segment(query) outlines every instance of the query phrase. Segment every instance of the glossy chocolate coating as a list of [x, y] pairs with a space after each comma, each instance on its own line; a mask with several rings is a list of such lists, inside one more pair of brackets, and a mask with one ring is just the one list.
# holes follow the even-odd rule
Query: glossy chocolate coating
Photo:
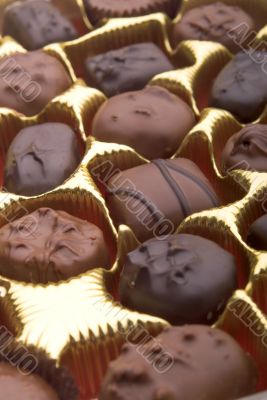
[[161, 12], [168, 14], [172, 19], [178, 11], [178, 7], [181, 5], [181, 0], [129, 0], [125, 1], [117, 0], [84, 0], [84, 4], [87, 12], [88, 17], [92, 23], [96, 23], [100, 20], [104, 18], [116, 18], [140, 16], [150, 14], [150, 13]]
[[33, 51], [35, 52], [20, 53], [5, 57], [0, 60], [0, 107], [8, 107], [29, 116], [37, 114], [47, 105], [47, 103], [70, 87], [71, 83], [71, 79], [62, 63], [55, 58], [41, 51]]
[[40, 208], [32, 213], [5, 225], [0, 230], [0, 273], [12, 279], [29, 282], [40, 283], [55, 282], [75, 276], [97, 267], [109, 267], [109, 256], [107, 247], [104, 240], [103, 232], [95, 225], [62, 211], [57, 211], [47, 208]]
[[215, 207], [219, 205], [219, 201], [209, 182], [196, 165], [192, 161], [185, 159], [179, 158], [172, 160], [155, 160], [148, 164], [132, 168], [116, 175], [108, 180], [107, 202], [112, 218], [116, 225], [125, 224], [131, 227], [141, 242], [157, 235], [164, 235], [173, 233], [184, 218], [196, 212]]
[[75, 170], [79, 163], [81, 158], [75, 133], [69, 126], [61, 123], [44, 123], [46, 124], [36, 125], [22, 129], [14, 139], [9, 148], [6, 159], [4, 174], [4, 186], [7, 191], [18, 194], [28, 196], [34, 196], [51, 190], [62, 184]]
[[3, 35], [7, 35], [11, 36], [25, 48], [29, 50], [35, 50], [51, 43], [73, 40], [79, 36], [75, 28], [69, 20], [61, 14], [61, 13], [49, 0], [27, 0], [25, 1], [18, 1], [6, 8], [4, 15], [3, 30]]
[[225, 172], [235, 169], [251, 170], [261, 172], [267, 172], [267, 125], [259, 124], [252, 124], [245, 127], [231, 137], [229, 139], [226, 144], [222, 153], [222, 170]]
[[248, 234], [248, 244], [252, 247], [258, 250], [260, 250], [267, 251], [267, 216], [266, 214], [259, 218], [250, 226]]
[[92, 134], [100, 141], [117, 143], [127, 145], [131, 147], [148, 159], [163, 158], [171, 157], [175, 153], [184, 137], [194, 125], [196, 121], [194, 114], [189, 106], [182, 100], [165, 89], [157, 86], [149, 86], [142, 90], [134, 92], [128, 92], [114, 97], [108, 100], [102, 105], [97, 113], [93, 122]]
[[[240, 50], [240, 45], [236, 44], [232, 37], [228, 35], [230, 31], [244, 23], [249, 32], [256, 30], [255, 29], [255, 24], [252, 18], [241, 7], [228, 5], [221, 2], [217, 2], [212, 4], [204, 5], [189, 10], [176, 25], [173, 32], [173, 42], [175, 46], [183, 40], [202, 40], [219, 42], [225, 46], [231, 51], [235, 53]], [[242, 45], [246, 45], [246, 42], [242, 40]], [[252, 40], [251, 35], [249, 40]]]
[[179, 325], [196, 323], [211, 324], [217, 319], [235, 289], [237, 284], [236, 275], [236, 266], [234, 257], [215, 243], [202, 237], [184, 234], [170, 236], [163, 240], [151, 239], [132, 252], [128, 254], [121, 276], [120, 285], [120, 298], [123, 305], [133, 310], [157, 316], [168, 321], [173, 325]]
[[128, 344], [124, 346], [122, 353], [115, 361], [111, 363], [102, 385], [99, 400], [209, 400], [233, 400], [251, 394], [256, 391], [257, 373], [255, 365], [250, 355], [246, 353], [233, 338], [223, 331], [200, 325], [186, 326], [167, 329], [157, 337], [148, 341], [139, 343], [138, 347]]
[[109, 97], [128, 91], [141, 89], [156, 75], [174, 69], [174, 67], [163, 52], [153, 43], [140, 43], [121, 48], [117, 50], [113, 50], [96, 56], [87, 58], [85, 64], [87, 79], [87, 83], [91, 86], [95, 87], [103, 92]]
[[0, 376], [1, 398], [4, 400], [16, 400], [14, 399], [23, 400], [59, 400], [58, 396], [52, 387], [41, 378], [37, 375], [33, 374], [27, 375], [22, 375], [16, 367], [12, 366], [6, 362], [0, 362]]
[[[212, 107], [216, 107], [224, 109], [230, 112], [239, 119], [244, 122], [252, 121], [259, 117], [265, 106], [267, 101], [267, 74], [261, 61], [267, 57], [267, 52], [254, 52], [252, 57], [243, 52], [240, 52], [224, 67], [216, 79], [213, 85], [210, 104]], [[254, 58], [259, 61], [255, 63]]]

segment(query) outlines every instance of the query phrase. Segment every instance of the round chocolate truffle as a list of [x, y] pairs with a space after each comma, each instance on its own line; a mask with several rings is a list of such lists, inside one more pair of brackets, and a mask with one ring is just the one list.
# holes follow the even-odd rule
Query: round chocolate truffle
[[78, 165], [81, 158], [75, 133], [69, 126], [59, 123], [47, 123], [36, 125], [22, 129], [14, 139], [9, 148], [6, 158], [4, 174], [4, 186], [7, 191], [18, 194], [28, 196], [38, 195], [53, 189], [62, 184], [74, 171]]
[[96, 225], [75, 217], [63, 211], [57, 211], [47, 208], [40, 208], [32, 213], [3, 226], [0, 230], [0, 273], [9, 278], [27, 282], [40, 283], [55, 282], [75, 276], [97, 267], [109, 268], [109, 255], [107, 246], [105, 242], [103, 233]]
[[98, 140], [106, 142], [112, 142], [130, 146], [143, 156], [150, 159], [171, 157], [175, 153], [184, 137], [194, 125], [196, 121], [194, 114], [191, 109], [185, 102], [162, 87], [151, 86], [139, 91], [125, 93], [114, 97], [108, 100], [102, 105], [97, 113], [93, 122], [92, 134]]
[[150, 14], [150, 13], [161, 12], [168, 14], [171, 18], [175, 16], [176, 12], [178, 12], [178, 7], [181, 3], [181, 0], [122, 0], [84, 0], [84, 4], [87, 12], [88, 18], [95, 24], [100, 20], [104, 18], [121, 18], [139, 16]]
[[121, 354], [115, 361], [111, 363], [104, 379], [100, 393], [99, 400], [168, 400], [233, 400], [251, 394], [256, 391], [257, 371], [251, 356], [245, 352], [233, 338], [223, 331], [200, 325], [190, 325], [192, 326], [174, 327], [167, 329], [157, 337], [141, 342], [138, 347], [128, 344], [124, 346]]
[[20, 53], [5, 57], [0, 60], [0, 107], [5, 107], [13, 109], [26, 115], [31, 116], [39, 113], [52, 99], [60, 94], [70, 87], [71, 83], [71, 79], [62, 63], [55, 58], [41, 51], [33, 51], [35, 52]]
[[220, 203], [210, 183], [195, 163], [187, 159], [179, 158], [170, 160], [155, 159], [150, 163], [132, 168], [116, 174], [109, 179], [109, 175], [105, 184], [107, 188], [107, 204], [114, 222], [118, 226], [122, 224], [128, 225], [134, 232], [138, 239], [142, 242], [154, 236], [168, 235], [175, 232], [179, 224], [188, 216], [196, 212], [219, 206]]
[[258, 118], [266, 105], [267, 99], [267, 74], [263, 64], [267, 58], [267, 52], [255, 52], [251, 55], [244, 52], [239, 53], [224, 67], [215, 80], [213, 85], [210, 104], [213, 107], [217, 107], [229, 111], [237, 118], [244, 122], [250, 122]]
[[248, 244], [252, 247], [258, 250], [265, 251], [267, 251], [267, 215], [263, 215], [263, 216], [257, 219], [250, 227], [248, 234]]
[[226, 144], [222, 153], [222, 168], [224, 172], [230, 171], [234, 169], [251, 170], [261, 172], [267, 172], [267, 125], [259, 124], [248, 125], [232, 136], [229, 139]]
[[[222, 312], [226, 303], [231, 296], [237, 285], [235, 260], [233, 256], [213, 242], [204, 238], [187, 234], [177, 234], [170, 236], [163, 240], [153, 239], [146, 242], [134, 251], [128, 254], [121, 276], [120, 287], [120, 293], [121, 303], [130, 309], [160, 317], [175, 325], [180, 325], [188, 323], [197, 323], [210, 324], [214, 322]], [[216, 265], [213, 264], [216, 259]]]
[[[201, 40], [219, 42], [225, 46], [234, 53], [240, 50], [240, 47], [229, 33], [241, 24], [243, 24], [246, 28], [250, 32], [255, 30], [255, 24], [252, 18], [240, 7], [227, 5], [221, 2], [216, 2], [214, 3], [194, 8], [185, 13], [181, 20], [175, 25], [173, 33], [173, 44], [176, 45], [184, 40]], [[246, 45], [245, 41], [242, 37], [242, 46]], [[248, 39], [252, 40], [251, 34]]]
[[59, 397], [53, 388], [40, 377], [35, 374], [26, 375], [22, 374], [14, 367], [5, 362], [0, 362], [0, 376], [1, 398], [5, 400], [60, 400]]

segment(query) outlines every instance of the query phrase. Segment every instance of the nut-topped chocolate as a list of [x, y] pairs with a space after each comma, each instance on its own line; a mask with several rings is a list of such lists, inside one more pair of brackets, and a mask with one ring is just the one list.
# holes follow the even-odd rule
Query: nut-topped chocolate
[[28, 116], [32, 116], [39, 113], [52, 99], [62, 93], [70, 87], [71, 83], [71, 79], [67, 71], [58, 59], [47, 54], [42, 51], [34, 51], [32, 52], [15, 54], [5, 57], [0, 60], [0, 107], [7, 107], [22, 113]]
[[210, 106], [224, 109], [230, 112], [237, 118], [244, 122], [250, 122], [258, 118], [266, 105], [267, 97], [267, 74], [263, 63], [267, 58], [267, 52], [264, 51], [260, 52], [255, 51], [251, 55], [244, 52], [240, 52], [224, 67], [215, 80], [213, 85], [210, 103]]
[[[231, 51], [235, 53], [240, 50], [240, 45], [237, 44], [230, 32], [235, 30], [238, 26], [242, 24], [252, 33], [255, 29], [255, 25], [254, 21], [249, 14], [244, 11], [241, 7], [230, 5], [220, 2], [215, 2], [213, 3], [196, 7], [186, 12], [179, 22], [175, 25], [173, 33], [173, 44], [176, 45], [184, 40], [201, 40], [212, 41], [220, 43], [227, 47]], [[242, 38], [242, 45], [245, 46], [248, 42], [252, 40], [252, 36], [248, 34], [248, 38]]]
[[92, 133], [97, 140], [122, 144], [130, 146], [143, 156], [149, 159], [162, 158], [167, 158], [172, 156], [178, 148], [182, 140], [194, 125], [196, 119], [192, 110], [185, 102], [165, 89], [157, 86], [149, 86], [142, 90], [133, 92], [129, 92], [115, 96], [108, 100], [101, 106], [96, 115], [93, 122]]
[[168, 321], [173, 325], [180, 325], [192, 323], [212, 324], [222, 312], [226, 303], [231, 296], [237, 285], [235, 260], [233, 256], [213, 242], [204, 238], [187, 234], [176, 234], [163, 239], [152, 239], [144, 243], [135, 250], [128, 254], [120, 280], [120, 299], [122, 304], [130, 309], [160, 317]]
[[241, 130], [229, 138], [222, 153], [221, 162], [223, 171], [226, 172], [235, 169], [251, 170], [261, 172], [267, 172], [267, 125], [261, 124], [250, 124], [241, 129]]
[[211, 185], [196, 164], [189, 160], [181, 158], [169, 160], [155, 160], [148, 164], [132, 168], [117, 174], [107, 181], [107, 204], [111, 213], [111, 216], [116, 225], [125, 224], [131, 227], [140, 241], [143, 241], [155, 236], [167, 235], [173, 233], [184, 218], [196, 212], [215, 207], [217, 207], [220, 203]]
[[187, 326], [181, 327], [169, 328], [154, 339], [140, 341], [138, 347], [128, 344], [123, 347], [122, 354], [110, 365], [102, 385], [99, 400], [195, 400], [234, 400], [256, 392], [257, 376], [257, 371], [253, 360], [230, 335], [218, 329], [214, 329], [200, 325]]
[[98, 22], [104, 18], [120, 18], [140, 16], [152, 13], [159, 12], [163, 12], [167, 14], [171, 17], [174, 17], [176, 12], [178, 12], [178, 7], [181, 3], [181, 0], [129, 0], [125, 1], [117, 0], [84, 0], [84, 4], [87, 12], [88, 18], [94, 23]]
[[5, 9], [3, 20], [3, 35], [7, 35], [11, 36], [25, 48], [29, 50], [35, 50], [41, 48], [50, 43], [72, 40], [78, 37], [78, 33], [72, 23], [48, 0], [26, 0], [22, 1], [17, 1]]
[[95, 87], [103, 92], [109, 97], [125, 92], [133, 90], [139, 90], [145, 87], [151, 78], [158, 74], [174, 69], [174, 67], [162, 50], [153, 43], [147, 42], [128, 46], [115, 50], [109, 51], [103, 54], [87, 58], [85, 63], [86, 75], [86, 79], [89, 86]]
[[40, 208], [32, 213], [5, 225], [0, 230], [0, 274], [15, 280], [37, 283], [57, 282], [78, 275], [91, 269], [100, 267], [109, 268], [109, 255], [107, 246], [105, 242], [103, 232], [95, 225], [79, 218], [73, 216], [63, 211], [56, 211], [49, 208]]
[[11, 365], [6, 362], [0, 362], [0, 378], [1, 398], [4, 400], [13, 400], [17, 399], [22, 400], [60, 400], [59, 396], [53, 388], [44, 380], [36, 374], [27, 374], [27, 375], [20, 373], [16, 367]]
[[76, 169], [80, 161], [81, 157], [76, 136], [73, 130], [65, 124], [59, 123], [43, 123], [45, 124], [36, 125], [22, 129], [13, 140], [8, 150], [6, 158], [4, 174], [4, 186], [7, 191], [18, 194], [28, 196], [38, 195], [53, 189], [62, 184]]

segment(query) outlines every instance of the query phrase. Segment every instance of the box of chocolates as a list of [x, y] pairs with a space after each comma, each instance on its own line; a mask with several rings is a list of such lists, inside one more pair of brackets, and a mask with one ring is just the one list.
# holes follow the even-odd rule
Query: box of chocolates
[[267, 174], [267, 6], [264, 0], [222, 0], [133, 0], [1, 0], [0, 6], [0, 391], [2, 399], [79, 400], [211, 400], [264, 399], [267, 386]]

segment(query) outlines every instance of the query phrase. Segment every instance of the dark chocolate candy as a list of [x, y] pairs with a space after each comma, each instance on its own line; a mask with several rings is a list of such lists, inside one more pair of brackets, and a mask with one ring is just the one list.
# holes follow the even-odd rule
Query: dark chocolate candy
[[222, 153], [222, 170], [225, 172], [235, 169], [251, 170], [261, 172], [267, 172], [267, 125], [259, 124], [252, 124], [245, 127], [231, 137], [229, 139], [226, 144]]
[[0, 376], [1, 398], [7, 400], [31, 400], [35, 399], [42, 400], [59, 400], [58, 396], [54, 389], [40, 377], [35, 374], [25, 374], [20, 372], [16, 367], [9, 364], [5, 362], [0, 362]]
[[46, 124], [36, 125], [22, 129], [14, 139], [9, 148], [6, 158], [4, 177], [4, 186], [7, 191], [18, 194], [28, 196], [38, 195], [53, 189], [62, 184], [74, 171], [78, 165], [81, 158], [75, 133], [69, 126], [61, 123], [44, 123]]
[[256, 367], [250, 355], [246, 353], [232, 337], [220, 330], [199, 325], [192, 325], [167, 329], [157, 337], [150, 340], [142, 329], [134, 331], [134, 335], [141, 338], [135, 341], [138, 347], [128, 344], [123, 347], [122, 354], [115, 361], [111, 363], [104, 379], [100, 393], [99, 400], [212, 400], [233, 400], [251, 394], [256, 391], [257, 375]]
[[35, 52], [20, 53], [5, 57], [0, 60], [0, 107], [7, 107], [20, 112], [28, 116], [32, 116], [40, 112], [47, 104], [51, 100], [69, 88], [71, 84], [71, 80], [67, 72], [62, 63], [55, 58], [41, 51], [33, 51]]
[[29, 50], [35, 50], [51, 43], [72, 40], [78, 37], [78, 34], [75, 28], [69, 20], [61, 14], [61, 13], [49, 0], [28, 0], [24, 1], [17, 1], [5, 9], [3, 20], [3, 34], [11, 36], [24, 47]]
[[267, 60], [267, 52], [254, 52], [253, 56], [244, 52], [240, 52], [225, 66], [216, 79], [213, 85], [210, 105], [216, 107], [224, 109], [230, 112], [239, 119], [244, 122], [248, 122], [254, 120], [259, 117], [265, 106], [267, 101], [267, 75], [263, 63], [266, 58]]
[[12, 279], [29, 282], [38, 283], [56, 282], [62, 279], [67, 279], [85, 272], [91, 269], [99, 267], [109, 267], [109, 256], [107, 247], [105, 243], [103, 233], [96, 225], [75, 217], [63, 211], [57, 211], [47, 208], [40, 208], [32, 213], [5, 225], [0, 230], [0, 273]]
[[252, 247], [258, 250], [267, 251], [267, 214], [266, 214], [256, 220], [250, 227], [248, 234], [248, 244]]
[[185, 102], [163, 88], [154, 86], [148, 87], [140, 91], [125, 93], [114, 97], [108, 100], [102, 105], [97, 113], [93, 122], [92, 134], [100, 141], [124, 144], [130, 146], [143, 156], [149, 159], [170, 157], [175, 153], [184, 137], [194, 125], [196, 121], [194, 114], [191, 109]]
[[121, 48], [117, 50], [113, 50], [96, 56], [87, 58], [85, 64], [87, 75], [87, 83], [103, 92], [109, 97], [121, 93], [129, 91], [142, 89], [149, 81], [153, 77], [158, 74], [174, 69], [174, 67], [163, 52], [153, 43], [140, 43]]
[[185, 159], [179, 158], [171, 160], [155, 160], [149, 164], [138, 166], [117, 174], [108, 181], [107, 186], [107, 204], [111, 213], [112, 218], [116, 225], [125, 224], [131, 227], [141, 242], [155, 236], [163, 235], [174, 233], [176, 229], [183, 219], [196, 212], [219, 206], [219, 201], [209, 182], [197, 166], [192, 161]]
[[[237, 40], [234, 40], [233, 35], [237, 27], [243, 24], [249, 32], [255, 31], [255, 24], [252, 18], [241, 7], [228, 5], [221, 2], [216, 2], [214, 3], [200, 6], [187, 11], [180, 21], [175, 25], [173, 33], [173, 42], [175, 46], [183, 40], [203, 40], [219, 42], [228, 48], [231, 52], [236, 52], [240, 50], [240, 46]], [[248, 42], [252, 40], [252, 36], [248, 34], [249, 40], [242, 40], [242, 45], [245, 46]], [[228, 34], [233, 31], [232, 35]]]
[[202, 237], [185, 234], [177, 234], [170, 236], [163, 240], [157, 239], [152, 239], [146, 242], [134, 251], [128, 254], [121, 276], [120, 287], [120, 298], [123, 305], [133, 310], [153, 315], [167, 320], [173, 325], [182, 325], [188, 323], [195, 323], [212, 324], [223, 310], [226, 303], [236, 288], [236, 266], [234, 257], [215, 243]]
[[104, 18], [130, 17], [146, 15], [152, 13], [159, 12], [163, 12], [167, 14], [172, 18], [175, 16], [181, 3], [181, 0], [129, 0], [125, 1], [117, 0], [84, 0], [84, 4], [87, 12], [88, 17], [94, 24], [98, 22]]

